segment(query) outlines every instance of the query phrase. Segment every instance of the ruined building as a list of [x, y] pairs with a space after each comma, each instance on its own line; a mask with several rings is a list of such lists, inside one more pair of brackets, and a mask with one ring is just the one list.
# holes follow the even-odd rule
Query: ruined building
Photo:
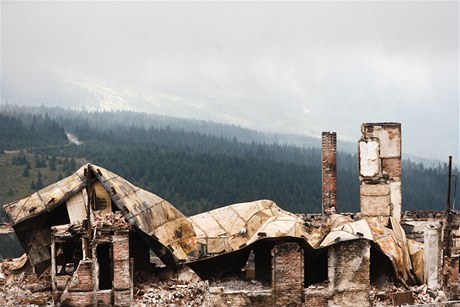
[[[401, 181], [401, 125], [397, 123], [362, 124], [359, 143], [360, 212], [355, 214], [337, 214], [340, 204], [337, 190], [336, 133], [323, 132], [322, 188], [322, 215], [299, 216], [283, 210], [269, 199], [230, 205], [187, 218], [166, 200], [133, 185], [119, 176], [101, 167], [87, 164], [74, 174], [23, 199], [3, 206], [27, 255], [28, 263], [38, 275], [50, 267], [53, 301], [57, 304], [86, 306], [103, 305], [131, 306], [136, 301], [134, 276], [155, 266], [151, 259], [158, 259], [172, 271], [187, 265], [202, 279], [214, 282], [233, 276], [265, 285], [255, 289], [232, 289], [212, 283], [207, 292], [207, 304], [218, 306], [336, 306], [373, 306], [384, 296], [395, 304], [414, 303], [413, 286], [426, 284], [430, 289], [443, 289], [447, 299], [457, 300], [459, 280], [459, 215], [451, 210], [439, 212], [402, 212]], [[400, 285], [400, 290], [382, 294], [374, 288], [384, 280]]]

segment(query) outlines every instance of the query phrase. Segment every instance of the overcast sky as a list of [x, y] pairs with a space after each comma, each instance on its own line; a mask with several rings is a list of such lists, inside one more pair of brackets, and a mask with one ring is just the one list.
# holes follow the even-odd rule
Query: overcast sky
[[230, 123], [265, 131], [294, 133], [320, 136], [321, 131], [337, 131], [339, 139], [357, 141], [360, 135], [360, 124], [364, 122], [397, 121], [402, 123], [404, 152], [446, 160], [449, 154], [459, 159], [459, 2], [414, 2], [361, 1], [355, 2], [135, 2], [7, 2], [1, 1], [1, 53], [2, 103], [59, 105], [92, 109], [126, 109]]

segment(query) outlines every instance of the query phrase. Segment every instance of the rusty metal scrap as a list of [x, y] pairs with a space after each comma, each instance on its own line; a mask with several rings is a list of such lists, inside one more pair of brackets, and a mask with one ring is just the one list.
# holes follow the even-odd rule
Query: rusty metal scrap
[[251, 244], [263, 237], [278, 237], [282, 236], [303, 237], [308, 238], [310, 234], [303, 225], [303, 221], [292, 213], [283, 210], [276, 205], [273, 201], [267, 200], [260, 200], [252, 202], [231, 205], [193, 216], [189, 218], [195, 230], [197, 243], [205, 247], [207, 255], [220, 254], [237, 250], [244, 246]]
[[[43, 222], [68, 200], [80, 193], [87, 194], [86, 169], [90, 170], [94, 176], [93, 184], [95, 180], [102, 185], [112, 201], [122, 213], [128, 223], [140, 231], [142, 235], [149, 245], [157, 250], [159, 255], [165, 263], [173, 266], [181, 259], [186, 259], [188, 253], [196, 249], [195, 233], [191, 223], [185, 216], [168, 202], [154, 194], [136, 187], [121, 177], [101, 167], [90, 165], [84, 165], [72, 175], [35, 193], [24, 199], [5, 205], [4, 208], [13, 226], [33, 265], [47, 262], [50, 258], [49, 250], [50, 240], [50, 226], [45, 226]], [[86, 208], [77, 209], [77, 206], [88, 206], [83, 197], [82, 201], [71, 201], [71, 210], [67, 209], [68, 214], [73, 217], [72, 222], [81, 221], [86, 218], [82, 213]]]
[[[373, 240], [372, 232], [370, 226], [365, 219], [354, 222], [347, 222], [339, 223], [331, 222], [334, 226], [321, 243], [319, 247], [326, 247], [340, 242], [361, 239]], [[337, 220], [341, 219], [340, 217], [336, 217]]]
[[369, 224], [374, 238], [373, 241], [376, 242], [384, 253], [390, 260], [393, 266], [396, 278], [406, 286], [414, 283], [414, 277], [412, 271], [412, 263], [410, 260], [410, 256], [405, 239], [405, 235], [401, 236], [404, 232], [401, 227], [396, 232], [392, 229], [386, 227], [372, 219], [369, 219]]
[[[6, 205], [5, 210], [10, 218], [23, 245], [31, 247], [26, 251], [33, 264], [49, 260], [50, 256], [48, 251], [50, 230], [42, 227], [42, 220], [60, 206], [66, 204], [68, 214], [72, 213], [72, 224], [65, 229], [60, 229], [62, 237], [74, 235], [85, 216], [87, 205], [85, 198], [87, 194], [85, 167], [91, 171], [91, 186], [103, 187], [101, 199], [108, 195], [112, 203], [120, 210], [114, 214], [92, 209], [91, 226], [96, 227], [107, 225], [119, 228], [133, 227], [166, 265], [173, 267], [180, 262], [193, 262], [205, 257], [220, 257], [228, 253], [224, 258], [228, 260], [240, 258], [250, 251], [247, 247], [262, 240], [288, 237], [303, 241], [303, 245], [310, 249], [323, 249], [342, 241], [365, 239], [375, 242], [392, 263], [397, 277], [405, 284], [414, 280], [414, 274], [420, 277], [420, 252], [409, 250], [404, 231], [394, 218], [390, 218], [391, 229], [373, 219], [354, 221], [343, 215], [331, 215], [326, 228], [316, 228], [306, 227], [303, 220], [297, 216], [278, 207], [273, 201], [264, 200], [230, 205], [187, 218], [167, 201], [154, 194], [136, 187], [123, 178], [101, 167], [93, 165], [86, 165], [70, 176], [22, 200]], [[39, 234], [35, 236], [25, 235], [34, 226]]]

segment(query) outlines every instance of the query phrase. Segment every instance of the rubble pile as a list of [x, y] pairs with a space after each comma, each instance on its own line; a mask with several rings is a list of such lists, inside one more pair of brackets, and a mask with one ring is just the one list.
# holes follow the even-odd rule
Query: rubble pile
[[411, 290], [413, 294], [414, 298], [414, 302], [417, 304], [428, 304], [432, 303], [445, 302], [448, 300], [446, 295], [443, 290], [433, 289], [429, 289], [426, 285], [423, 285], [419, 286], [411, 287]]
[[264, 285], [264, 284], [257, 280], [247, 280], [236, 277], [227, 278], [215, 281], [211, 281], [210, 284], [211, 287], [218, 287], [223, 288], [227, 290], [239, 291], [243, 290], [250, 291], [256, 291], [266, 289], [271, 289], [271, 284]]
[[156, 306], [210, 306], [209, 297], [209, 285], [207, 281], [202, 281], [194, 272], [187, 268], [184, 268], [176, 273], [165, 270], [161, 272], [157, 272], [149, 276], [143, 276], [144, 280], [137, 283], [134, 289], [135, 307]]
[[[49, 270], [45, 272], [38, 277], [33, 273], [24, 271], [18, 274], [13, 273], [7, 270], [0, 270], [0, 288], [2, 289], [0, 292], [0, 305], [4, 306], [53, 306], [51, 291], [51, 285], [50, 281]], [[9, 265], [8, 261], [2, 262], [2, 268]]]
[[136, 298], [136, 303], [133, 305], [138, 307], [145, 306], [210, 306], [206, 296], [208, 286], [206, 282], [201, 281], [183, 285], [181, 284], [177, 284], [169, 285], [169, 283], [161, 282], [157, 284], [141, 285], [135, 294]]
[[120, 211], [113, 212], [107, 213], [104, 214], [99, 211], [94, 211], [93, 214], [94, 219], [92, 222], [92, 227], [94, 228], [98, 228], [104, 226], [108, 226], [113, 227], [119, 229], [127, 229], [129, 228], [129, 224], [128, 224]]
[[395, 297], [399, 294], [404, 294], [411, 299], [409, 301], [410, 305], [420, 305], [438, 303], [447, 302], [448, 300], [447, 296], [442, 290], [436, 289], [429, 289], [426, 284], [423, 285], [410, 287], [409, 290], [402, 286], [398, 284], [388, 283], [383, 287], [373, 286], [370, 293], [370, 298], [373, 302], [373, 306], [395, 306]]

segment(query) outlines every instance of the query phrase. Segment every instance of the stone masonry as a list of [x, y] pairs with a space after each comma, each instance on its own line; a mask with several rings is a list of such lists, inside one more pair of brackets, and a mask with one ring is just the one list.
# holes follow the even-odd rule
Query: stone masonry
[[366, 240], [354, 240], [352, 241], [347, 241], [336, 244], [330, 247], [328, 251], [328, 269], [329, 291], [332, 295], [328, 306], [369, 306], [370, 274], [370, 243]]
[[364, 217], [382, 217], [387, 220], [390, 217], [394, 217], [399, 222], [401, 218], [401, 204], [402, 200], [401, 193], [401, 123], [366, 123], [361, 126], [362, 137], [359, 141], [359, 172], [361, 184], [360, 189], [360, 202], [361, 212]]

